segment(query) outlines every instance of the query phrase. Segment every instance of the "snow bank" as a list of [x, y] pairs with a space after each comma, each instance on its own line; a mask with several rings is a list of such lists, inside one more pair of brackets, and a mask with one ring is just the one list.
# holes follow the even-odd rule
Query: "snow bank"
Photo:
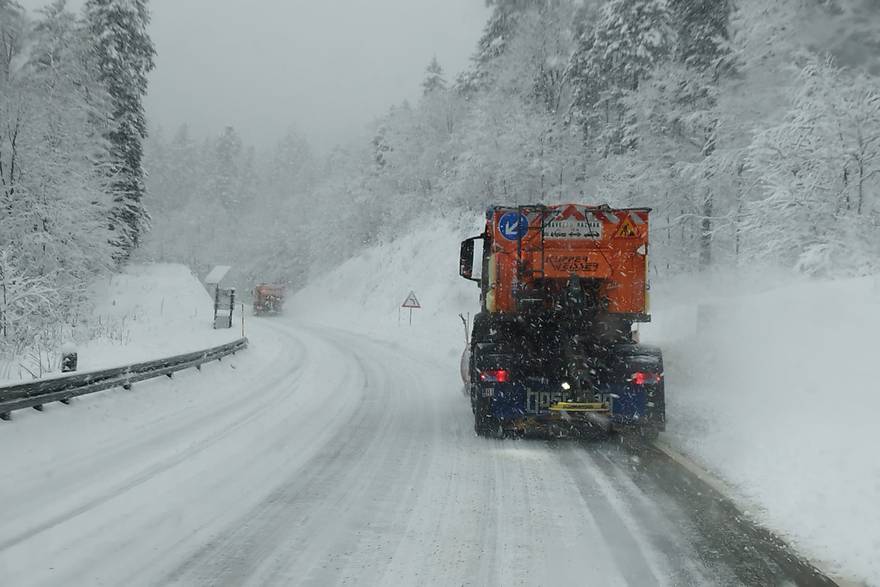
[[[95, 306], [92, 317], [73, 334], [62, 330], [62, 334], [67, 342], [72, 335], [79, 341], [75, 346], [78, 353], [78, 371], [100, 369], [159, 358], [215, 346], [239, 338], [241, 331], [238, 323], [230, 330], [216, 330], [212, 329], [213, 311], [213, 300], [199, 281], [186, 266], [174, 264], [129, 265], [123, 272], [95, 283], [91, 288]], [[28, 380], [32, 378], [23, 367], [35, 371], [34, 366], [27, 363], [25, 359], [19, 369], [9, 369], [9, 381]], [[49, 351], [53, 356], [41, 360], [57, 375], [59, 351]]]
[[102, 368], [107, 366], [151, 359], [203, 349], [236, 339], [242, 335], [237, 315], [233, 329], [213, 330], [213, 300], [205, 288], [187, 266], [176, 264], [146, 264], [130, 266], [109, 280], [95, 286], [96, 305], [92, 322], [97, 336], [79, 348], [79, 358], [82, 369]]
[[[459, 244], [462, 239], [480, 233], [478, 224], [463, 228], [450, 221], [442, 220], [438, 222], [424, 223], [422, 228], [391, 242], [371, 248], [332, 271], [314, 280], [287, 304], [287, 310], [305, 319], [365, 333], [378, 338], [405, 340], [409, 344], [440, 345], [444, 351], [459, 356], [464, 343], [464, 327], [458, 314], [471, 315], [479, 311], [479, 292], [477, 284], [461, 279], [458, 274]], [[412, 311], [412, 325], [409, 324], [409, 310], [400, 308], [410, 291], [414, 292], [422, 308]]]
[[[874, 334], [880, 330], [880, 288], [874, 279], [833, 282], [786, 282], [786, 278], [773, 274], [745, 279], [732, 275], [654, 283], [654, 323], [642, 328], [643, 340], [664, 346], [667, 361], [669, 430], [664, 439], [702, 463], [733, 486], [742, 505], [816, 559], [838, 566], [843, 574], [860, 576], [880, 585], [880, 486], [880, 429], [874, 422], [880, 411], [880, 398], [874, 378]], [[451, 222], [434, 224], [370, 250], [321, 277], [293, 298], [288, 309], [306, 319], [395, 341], [400, 344], [424, 346], [449, 359], [449, 368], [455, 371], [465, 335], [458, 314], [478, 312], [478, 288], [458, 277], [458, 241], [478, 231], [476, 224], [465, 231]], [[414, 290], [424, 309], [414, 311], [413, 326], [407, 325], [407, 310], [398, 322], [398, 308], [410, 290]]]
[[880, 458], [880, 429], [875, 422], [880, 411], [880, 392], [876, 379], [876, 334], [880, 329], [880, 288], [874, 277], [834, 282], [800, 282], [757, 294], [706, 298], [703, 303], [682, 303], [673, 286], [660, 295], [654, 312], [660, 321], [644, 335], [666, 349], [670, 423], [667, 440], [727, 480], [747, 503], [755, 504], [759, 516], [817, 559], [836, 564], [840, 572], [868, 579], [873, 584], [880, 584]]

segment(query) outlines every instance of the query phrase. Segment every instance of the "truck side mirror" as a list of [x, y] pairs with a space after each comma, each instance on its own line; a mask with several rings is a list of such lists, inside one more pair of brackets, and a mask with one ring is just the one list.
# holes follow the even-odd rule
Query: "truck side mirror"
[[471, 281], [480, 282], [480, 278], [474, 278], [473, 273], [474, 259], [475, 241], [483, 239], [483, 236], [469, 238], [461, 242], [460, 257], [460, 276]]

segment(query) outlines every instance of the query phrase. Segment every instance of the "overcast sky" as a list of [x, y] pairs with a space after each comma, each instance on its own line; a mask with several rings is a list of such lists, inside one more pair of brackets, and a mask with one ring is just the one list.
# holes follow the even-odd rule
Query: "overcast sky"
[[[367, 122], [384, 112], [391, 104], [418, 97], [425, 67], [435, 54], [451, 79], [467, 65], [488, 14], [483, 0], [152, 0], [152, 35], [158, 54], [146, 106], [151, 125], [161, 125], [168, 133], [185, 121], [198, 134], [219, 132], [226, 124], [236, 126], [248, 141], [264, 145], [276, 139], [291, 125], [298, 127], [323, 149], [362, 131]], [[48, 0], [25, 0], [21, 3], [32, 9], [45, 5]], [[83, 0], [71, 0], [70, 7], [79, 7]]]

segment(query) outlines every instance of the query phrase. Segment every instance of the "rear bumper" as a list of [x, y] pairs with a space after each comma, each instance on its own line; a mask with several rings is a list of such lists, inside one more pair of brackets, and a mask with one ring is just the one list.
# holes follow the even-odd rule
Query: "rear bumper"
[[605, 409], [559, 409], [559, 403], [566, 400], [558, 394], [552, 394], [546, 390], [530, 388], [518, 383], [496, 383], [492, 384], [480, 384], [479, 392], [489, 405], [489, 411], [505, 428], [526, 429], [539, 427], [608, 426], [620, 428], [648, 426], [660, 430], [665, 430], [665, 404], [662, 385], [640, 385], [626, 384], [610, 385], [598, 394], [607, 401]]

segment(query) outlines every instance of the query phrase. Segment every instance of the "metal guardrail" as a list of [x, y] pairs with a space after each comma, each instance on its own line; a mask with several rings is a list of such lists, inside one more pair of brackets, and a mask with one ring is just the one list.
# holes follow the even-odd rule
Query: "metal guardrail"
[[233, 342], [204, 350], [151, 361], [98, 371], [70, 375], [8, 386], [0, 388], [0, 420], [10, 420], [12, 411], [28, 408], [34, 408], [41, 411], [44, 404], [58, 401], [67, 404], [73, 398], [117, 387], [129, 390], [133, 383], [165, 375], [171, 377], [175, 372], [194, 367], [200, 370], [202, 364], [223, 358], [247, 347], [248, 339], [242, 338]]

